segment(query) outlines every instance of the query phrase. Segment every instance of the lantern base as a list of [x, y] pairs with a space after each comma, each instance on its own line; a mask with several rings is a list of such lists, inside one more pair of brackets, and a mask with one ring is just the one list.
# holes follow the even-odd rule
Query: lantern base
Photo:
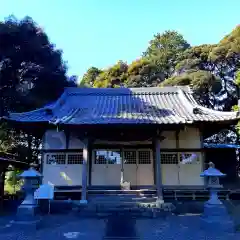
[[20, 221], [29, 222], [36, 221], [38, 219], [37, 215], [38, 209], [39, 209], [37, 205], [23, 204], [22, 204], [18, 207], [16, 217], [16, 221]]
[[228, 213], [226, 207], [225, 208], [224, 204], [212, 204], [208, 202], [206, 202], [204, 206], [204, 211], [202, 217], [202, 224], [203, 228], [209, 230], [216, 231], [233, 232], [234, 230], [234, 224]]

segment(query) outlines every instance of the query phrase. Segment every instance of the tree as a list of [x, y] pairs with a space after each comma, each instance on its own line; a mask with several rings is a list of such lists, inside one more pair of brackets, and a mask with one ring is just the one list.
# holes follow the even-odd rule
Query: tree
[[127, 79], [127, 73], [128, 67], [127, 63], [124, 62], [120, 60], [116, 64], [109, 68], [101, 72], [96, 78], [93, 85], [95, 87], [118, 87], [124, 84], [124, 83]]
[[[68, 78], [66, 75], [66, 65], [62, 59], [62, 52], [55, 47], [49, 40], [46, 34], [30, 17], [26, 17], [19, 21], [15, 17], [10, 17], [0, 23], [0, 117], [7, 114], [8, 111], [26, 111], [37, 108], [52, 101], [56, 100], [67, 86], [77, 86], [73, 77]], [[19, 152], [21, 156], [21, 160], [27, 159], [28, 161], [33, 159], [33, 150], [29, 151], [28, 145], [36, 145], [40, 141], [29, 134], [27, 135], [21, 131], [17, 132], [13, 129], [8, 129], [6, 125], [0, 125], [0, 144], [2, 147], [2, 151]]]
[[154, 62], [149, 59], [145, 58], [141, 58], [135, 61], [134, 61], [129, 65], [127, 73], [127, 77], [126, 86], [131, 87], [142, 87], [157, 86], [163, 79], [164, 78], [163, 74], [159, 73], [157, 67]]
[[81, 85], [85, 86], [104, 87], [117, 87], [121, 86], [134, 87], [139, 87], [156, 86], [160, 83], [165, 79], [171, 76], [175, 69], [176, 63], [177, 65], [177, 60], [184, 51], [190, 47], [186, 40], [184, 40], [183, 36], [175, 31], [167, 31], [162, 34], [158, 34], [154, 36], [154, 39], [150, 41], [149, 46], [141, 58], [134, 61], [128, 66], [124, 61], [120, 61], [113, 66], [109, 68], [102, 71], [96, 68], [90, 68], [84, 76]]
[[212, 49], [213, 49], [215, 45], [204, 44], [204, 45], [195, 46], [190, 48], [185, 51], [178, 57], [177, 62], [175, 69], [174, 75], [181, 75], [179, 74], [195, 71], [201, 70], [213, 72], [213, 64], [209, 59], [209, 55]]
[[102, 70], [99, 69], [95, 67], [92, 67], [88, 69], [87, 72], [86, 72], [81, 80], [80, 85], [82, 87], [93, 87], [94, 82], [95, 80], [98, 76], [98, 75], [102, 73]]
[[[198, 76], [199, 82], [193, 82], [193, 88], [198, 91], [198, 98], [209, 107], [217, 107], [223, 110], [231, 110], [232, 106], [237, 103], [237, 89], [234, 81], [236, 73], [240, 66], [240, 26], [237, 26], [232, 32], [225, 37], [217, 44], [210, 45], [208, 44], [193, 47], [183, 52], [178, 59], [174, 74], [174, 78], [170, 78], [164, 82], [165, 85], [170, 84], [171, 86], [171, 81], [175, 82], [178, 81], [182, 82], [187, 77], [190, 83], [194, 76]], [[206, 86], [210, 90], [201, 92], [202, 89], [206, 89]], [[208, 76], [209, 76], [209, 84], [206, 85]], [[200, 74], [203, 78], [199, 78]], [[196, 73], [199, 71], [202, 74]], [[221, 81], [221, 87], [219, 86]]]
[[217, 76], [218, 76], [222, 79], [223, 91], [222, 91], [225, 96], [224, 100], [228, 103], [229, 107], [236, 103], [237, 99], [237, 89], [236, 85], [234, 81], [237, 72], [240, 67], [240, 25], [238, 25], [231, 33], [227, 35], [214, 47], [209, 55], [209, 60], [213, 62], [215, 71]]
[[152, 60], [158, 68], [158, 72], [163, 72], [166, 78], [170, 77], [174, 71], [175, 67], [177, 63], [177, 60], [180, 56], [186, 49], [190, 48], [190, 44], [186, 41], [182, 35], [175, 31], [166, 31], [162, 34], [158, 33], [159, 34], [154, 35], [154, 37], [149, 43], [149, 45], [147, 49], [143, 54], [143, 56], [152, 59]]
[[7, 111], [23, 111], [38, 107], [59, 97], [65, 86], [72, 85], [68, 80], [66, 76], [66, 65], [62, 60], [62, 52], [55, 47], [49, 40], [47, 36], [30, 17], [26, 17], [22, 20], [18, 20], [13, 17], [9, 17], [4, 22], [0, 22], [0, 91], [1, 115]]
[[188, 85], [192, 86], [196, 100], [202, 105], [208, 107], [214, 108], [216, 105], [216, 94], [219, 93], [222, 87], [221, 80], [212, 74], [211, 72], [202, 70], [197, 70], [199, 71], [194, 71], [181, 74], [182, 75], [172, 77], [164, 81], [161, 85], [162, 86], [175, 86]]

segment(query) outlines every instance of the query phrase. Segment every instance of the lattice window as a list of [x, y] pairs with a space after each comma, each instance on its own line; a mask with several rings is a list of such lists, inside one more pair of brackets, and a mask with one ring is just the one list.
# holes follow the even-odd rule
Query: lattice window
[[108, 151], [108, 164], [121, 164], [121, 155], [120, 151]]
[[178, 158], [177, 153], [161, 153], [161, 163], [164, 164], [178, 164]]
[[52, 164], [52, 165], [56, 164], [63, 165], [61, 164], [66, 164], [66, 154], [62, 154], [64, 153], [60, 154], [49, 154], [47, 155], [47, 159], [46, 163], [48, 164]]
[[139, 164], [151, 164], [151, 152], [146, 150], [142, 150], [138, 152], [139, 156], [138, 154], [139, 160], [138, 158]]
[[137, 163], [136, 152], [137, 151], [128, 150], [130, 151], [126, 150], [128, 151], [124, 151], [124, 164], [135, 164]]
[[98, 150], [96, 151], [95, 152], [95, 164], [107, 164], [108, 155], [107, 151], [103, 150]]
[[83, 153], [81, 152], [82, 153], [72, 154], [68, 154], [68, 164], [83, 164]]

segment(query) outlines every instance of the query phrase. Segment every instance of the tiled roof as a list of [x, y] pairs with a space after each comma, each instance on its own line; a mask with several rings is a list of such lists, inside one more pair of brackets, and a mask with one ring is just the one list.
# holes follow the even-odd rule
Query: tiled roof
[[134, 88], [130, 89], [126, 88], [67, 88], [61, 97], [53, 104], [34, 111], [22, 113], [11, 113], [7, 119], [20, 122], [47, 122], [73, 125], [78, 124], [82, 125], [87, 124], [173, 124], [201, 122], [211, 121], [212, 122], [232, 120], [238, 119], [238, 114], [235, 112], [224, 112], [212, 110], [201, 106], [197, 104], [193, 97], [189, 87], [155, 87], [151, 88]]

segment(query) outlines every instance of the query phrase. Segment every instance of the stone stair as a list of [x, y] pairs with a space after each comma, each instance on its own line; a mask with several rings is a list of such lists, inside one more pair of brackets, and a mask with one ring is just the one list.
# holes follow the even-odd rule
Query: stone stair
[[118, 216], [129, 215], [133, 217], [157, 217], [164, 216], [173, 210], [172, 204], [166, 203], [160, 206], [156, 204], [156, 197], [150, 194], [149, 196], [139, 196], [139, 194], [133, 193], [121, 193], [115, 194], [92, 194], [88, 196], [88, 204], [84, 205], [76, 205], [77, 210], [80, 216], [89, 217], [101, 217]]

